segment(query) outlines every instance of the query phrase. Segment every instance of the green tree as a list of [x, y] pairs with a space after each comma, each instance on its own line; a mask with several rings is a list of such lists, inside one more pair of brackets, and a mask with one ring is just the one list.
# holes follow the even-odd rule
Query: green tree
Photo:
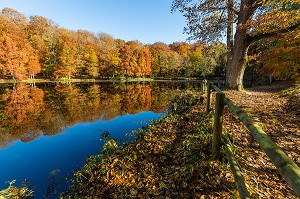
[[152, 65], [153, 76], [160, 76], [160, 77], [169, 75], [168, 74], [169, 64], [169, 62], [171, 55], [172, 50], [171, 50], [169, 46], [164, 43], [160, 42], [155, 42], [157, 43], [151, 44], [149, 48], [152, 55], [152, 60], [151, 67]]

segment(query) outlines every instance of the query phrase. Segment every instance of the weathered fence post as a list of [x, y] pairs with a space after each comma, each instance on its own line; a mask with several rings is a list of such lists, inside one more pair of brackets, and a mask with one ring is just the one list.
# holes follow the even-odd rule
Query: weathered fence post
[[220, 153], [221, 140], [222, 132], [223, 115], [224, 105], [225, 94], [223, 93], [216, 93], [216, 97], [215, 110], [214, 119], [213, 134], [212, 149], [212, 153], [214, 158], [218, 158]]
[[210, 111], [211, 104], [212, 92], [212, 84], [213, 83], [209, 82], [207, 84], [207, 99], [206, 108], [206, 112], [209, 113]]

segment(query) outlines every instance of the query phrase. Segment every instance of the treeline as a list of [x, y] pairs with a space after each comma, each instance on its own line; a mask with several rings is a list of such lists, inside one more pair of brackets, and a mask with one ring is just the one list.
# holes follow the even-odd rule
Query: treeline
[[152, 111], [158, 113], [165, 111], [169, 102], [174, 94], [179, 93], [182, 89], [191, 88], [199, 89], [199, 85], [172, 83], [147, 83], [141, 84], [137, 83], [127, 84], [113, 84], [109, 83], [97, 84], [74, 84], [66, 85], [60, 84], [56, 85], [52, 84], [50, 85], [38, 84], [36, 87], [22, 83], [15, 85], [8, 85], [11, 87], [0, 87], [0, 148], [4, 147], [9, 143], [18, 140], [25, 142], [30, 141], [43, 135], [50, 136], [63, 132], [67, 126], [72, 126], [78, 123], [96, 121], [100, 118], [103, 120], [110, 120], [118, 116], [129, 114], [135, 114], [144, 111]]
[[210, 75], [223, 75], [226, 58], [226, 46], [223, 44], [216, 44], [209, 46], [199, 43], [190, 44], [183, 42], [168, 45], [160, 42], [145, 45], [137, 41], [127, 41], [116, 39], [109, 35], [104, 33], [96, 34], [83, 30], [74, 31], [65, 29], [60, 27], [51, 20], [41, 16], [30, 16], [29, 19], [24, 15], [10, 8], [4, 8], [0, 16], [0, 78], [21, 80], [35, 77], [42, 78], [100, 78], [123, 77], [169, 77], [188, 76], [196, 77]]

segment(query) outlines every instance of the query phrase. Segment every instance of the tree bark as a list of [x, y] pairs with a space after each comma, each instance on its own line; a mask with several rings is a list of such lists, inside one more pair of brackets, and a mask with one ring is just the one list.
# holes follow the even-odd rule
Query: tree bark
[[226, 81], [227, 86], [231, 89], [238, 90], [243, 90], [243, 79], [244, 73], [246, 66], [246, 58], [248, 49], [251, 42], [249, 39], [248, 34], [249, 29], [246, 25], [247, 21], [251, 18], [256, 8], [254, 2], [253, 4], [253, 0], [248, 1], [246, 0], [242, 0], [241, 7], [240, 12], [239, 10], [238, 17], [236, 31], [234, 38], [234, 43], [233, 47], [232, 60], [230, 64], [227, 69], [226, 76], [227, 74]]
[[228, 77], [227, 78], [227, 83], [229, 87], [229, 88], [241, 91], [241, 90], [245, 89], [243, 87], [243, 79], [244, 73], [246, 66], [246, 58], [249, 45], [245, 40], [246, 39], [246, 35], [237, 30], [235, 38], [233, 53], [233, 55], [231, 64], [227, 73]]

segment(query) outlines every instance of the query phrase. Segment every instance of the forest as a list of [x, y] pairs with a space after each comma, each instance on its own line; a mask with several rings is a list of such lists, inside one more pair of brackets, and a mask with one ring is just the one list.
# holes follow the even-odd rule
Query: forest
[[100, 78], [123, 77], [195, 77], [211, 75], [223, 75], [226, 56], [226, 45], [221, 43], [208, 46], [202, 43], [189, 44], [185, 42], [176, 42], [169, 45], [161, 42], [157, 42], [153, 44], [143, 44], [138, 41], [126, 41], [114, 38], [108, 34], [104, 33], [95, 34], [85, 30], [79, 30], [75, 31], [59, 27], [56, 23], [51, 20], [41, 16], [30, 16], [29, 19], [24, 15], [13, 9], [5, 7], [0, 15], [0, 77], [4, 79], [11, 79], [22, 80], [30, 78], [37, 78], [50, 79], [65, 78], [69, 79], [74, 78]]
[[[96, 34], [85, 30], [69, 30], [61, 27], [50, 19], [36, 15], [28, 17], [11, 8], [4, 8], [0, 16], [0, 79], [6, 79], [23, 80], [36, 78], [53, 80], [62, 78], [69, 79], [75, 78], [84, 79], [97, 79], [139, 77], [163, 78], [219, 76], [225, 76], [226, 71], [227, 53], [226, 45], [222, 43], [215, 43], [207, 44], [199, 42], [194, 43], [176, 42], [169, 44], [158, 42], [151, 44], [143, 44], [138, 41], [126, 41], [117, 39], [106, 33], [100, 33]], [[280, 37], [274, 37], [262, 40], [250, 47], [247, 60], [247, 69], [245, 75], [246, 79], [272, 75], [279, 79], [299, 79], [299, 50], [298, 46], [300, 39], [298, 34], [291, 33]]]

